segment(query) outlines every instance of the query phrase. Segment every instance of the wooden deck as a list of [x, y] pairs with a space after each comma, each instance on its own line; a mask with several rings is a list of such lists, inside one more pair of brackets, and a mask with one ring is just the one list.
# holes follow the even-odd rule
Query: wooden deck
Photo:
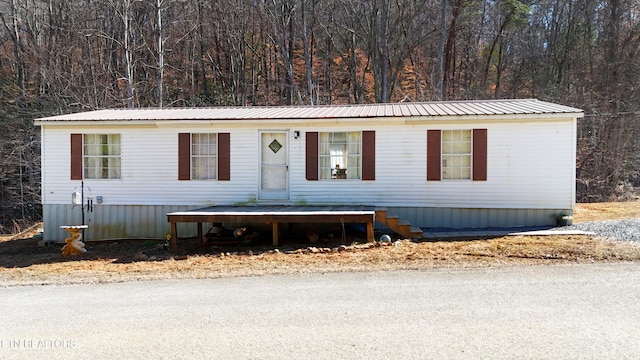
[[366, 235], [368, 241], [374, 241], [373, 229], [375, 220], [376, 210], [374, 206], [351, 206], [347, 205], [333, 206], [297, 206], [277, 205], [271, 206], [261, 205], [259, 206], [215, 206], [187, 211], [170, 213], [166, 215], [171, 225], [171, 236], [172, 248], [176, 250], [179, 237], [177, 231], [177, 224], [186, 222], [197, 223], [197, 234], [199, 239], [203, 240], [204, 236], [202, 228], [202, 223], [266, 223], [272, 225], [272, 237], [274, 246], [278, 246], [279, 240], [279, 224], [294, 223], [357, 223], [366, 224]]

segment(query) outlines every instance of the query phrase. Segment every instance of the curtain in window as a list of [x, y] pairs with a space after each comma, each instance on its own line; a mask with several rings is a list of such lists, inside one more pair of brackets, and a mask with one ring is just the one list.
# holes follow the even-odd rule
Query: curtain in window
[[121, 178], [120, 138], [120, 134], [84, 134], [84, 164], [85, 178], [106, 179], [116, 179]]
[[319, 133], [319, 157], [320, 179], [331, 179], [333, 168], [335, 167], [335, 163], [337, 155], [332, 148], [332, 133]]
[[471, 130], [442, 130], [442, 177], [446, 179], [471, 179], [471, 148], [472, 144], [471, 137]]
[[348, 168], [346, 175], [348, 179], [360, 179], [361, 157], [361, 132], [348, 132], [347, 155], [347, 161], [346, 168]]
[[359, 179], [361, 171], [361, 132], [336, 132], [332, 133], [319, 133], [319, 155], [320, 179]]
[[216, 134], [201, 133], [203, 134], [192, 134], [192, 167], [192, 179], [216, 179], [217, 175], [217, 138]]

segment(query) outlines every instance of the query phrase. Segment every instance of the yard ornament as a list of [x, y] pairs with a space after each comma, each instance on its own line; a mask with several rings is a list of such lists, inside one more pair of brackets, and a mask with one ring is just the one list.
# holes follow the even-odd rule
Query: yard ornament
[[86, 253], [85, 244], [81, 240], [83, 235], [79, 232], [84, 226], [79, 226], [75, 227], [62, 227], [66, 230], [72, 235], [65, 239], [66, 245], [63, 246], [62, 251], [63, 256], [73, 255], [77, 255], [81, 254]]

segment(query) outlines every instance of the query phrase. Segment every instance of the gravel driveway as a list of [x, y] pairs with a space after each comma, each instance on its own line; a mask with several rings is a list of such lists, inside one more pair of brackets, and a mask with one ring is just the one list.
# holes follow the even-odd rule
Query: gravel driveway
[[640, 219], [627, 219], [625, 220], [613, 220], [592, 222], [578, 223], [569, 226], [558, 228], [557, 229], [567, 230], [570, 229], [592, 232], [601, 237], [612, 239], [620, 241], [640, 242]]

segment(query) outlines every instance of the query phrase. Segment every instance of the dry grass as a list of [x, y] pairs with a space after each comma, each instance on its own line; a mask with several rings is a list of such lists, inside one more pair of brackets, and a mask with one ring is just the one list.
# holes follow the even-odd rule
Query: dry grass
[[629, 202], [618, 202], [596, 203], [592, 203], [578, 204], [574, 214], [574, 222], [587, 222], [605, 220], [614, 220], [634, 218], [640, 218], [640, 201], [631, 201]]
[[[60, 255], [60, 245], [37, 247], [36, 241], [30, 238], [27, 233], [12, 239], [0, 239], [0, 286], [36, 284], [106, 282], [176, 278], [206, 278], [291, 273], [312, 273], [347, 271], [378, 271], [402, 269], [421, 269], [455, 267], [479, 267], [596, 262], [640, 261], [640, 245], [611, 241], [583, 236], [516, 236], [458, 241], [438, 241], [422, 242], [400, 241], [387, 245], [376, 243], [340, 247], [340, 244], [323, 244], [327, 249], [312, 253], [307, 249], [308, 244], [291, 244], [276, 250], [266, 247], [242, 248], [236, 249], [203, 247], [193, 243], [181, 243], [189, 255], [175, 256], [163, 248], [161, 243], [149, 241], [87, 244], [88, 252], [82, 256], [65, 258]], [[620, 203], [579, 204], [574, 216], [574, 222], [629, 218], [640, 218], [640, 202]]]

